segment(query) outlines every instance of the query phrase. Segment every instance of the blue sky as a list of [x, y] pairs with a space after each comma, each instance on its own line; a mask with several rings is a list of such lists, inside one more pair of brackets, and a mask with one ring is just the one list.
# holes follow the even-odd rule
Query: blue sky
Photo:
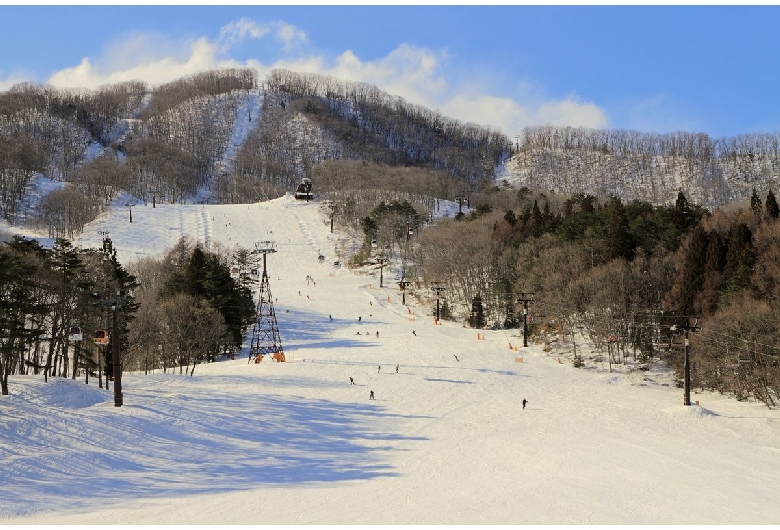
[[496, 127], [512, 137], [525, 127], [545, 123], [663, 133], [680, 130], [706, 133], [714, 137], [780, 131], [780, 6], [409, 6], [141, 6], [27, 6], [0, 6], [0, 90], [8, 90], [15, 82], [32, 81], [86, 88], [137, 78], [154, 85], [202, 70], [230, 66], [250, 66], [262, 74], [274, 68], [313, 72], [368, 83], [457, 119]]

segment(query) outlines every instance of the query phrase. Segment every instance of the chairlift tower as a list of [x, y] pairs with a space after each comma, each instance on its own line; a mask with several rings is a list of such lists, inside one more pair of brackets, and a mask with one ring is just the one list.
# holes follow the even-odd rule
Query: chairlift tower
[[284, 355], [273, 304], [273, 300], [267, 274], [267, 254], [277, 252], [272, 241], [265, 241], [255, 244], [254, 254], [263, 254], [263, 268], [256, 310], [256, 319], [250, 344], [249, 361], [254, 357], [256, 364], [260, 362], [264, 354], [272, 354], [279, 361], [284, 361]]
[[528, 303], [535, 303], [534, 297], [534, 293], [521, 292], [518, 297], [516, 301], [517, 304], [523, 303], [523, 347], [527, 347], [528, 331], [527, 325], [528, 321]]
[[684, 348], [683, 383], [684, 392], [683, 395], [683, 402], [684, 406], [691, 406], [690, 392], [691, 390], [690, 365], [690, 351], [689, 332], [699, 332], [701, 329], [700, 322], [700, 317], [696, 316], [673, 316], [674, 322], [669, 328], [670, 332], [676, 334], [684, 334], [683, 344]]
[[406, 305], [405, 299], [406, 291], [406, 287], [410, 285], [412, 282], [408, 280], [407, 280], [402, 275], [402, 278], [396, 282], [399, 286], [399, 288], [402, 294], [402, 305]]
[[431, 289], [435, 292], [437, 297], [436, 302], [436, 321], [439, 322], [440, 320], [440, 300], [441, 294], [447, 289], [443, 285], [443, 281], [431, 281]]

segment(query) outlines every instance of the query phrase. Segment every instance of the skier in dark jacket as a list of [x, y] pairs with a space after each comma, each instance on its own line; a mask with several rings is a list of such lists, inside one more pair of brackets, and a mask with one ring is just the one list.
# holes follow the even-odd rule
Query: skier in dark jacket
[[369, 399], [371, 400], [375, 400], [374, 393], [374, 391], [372, 390], [370, 390], [370, 394]]
[[525, 397], [522, 401], [522, 408], [525, 409], [528, 402], [526, 398]]

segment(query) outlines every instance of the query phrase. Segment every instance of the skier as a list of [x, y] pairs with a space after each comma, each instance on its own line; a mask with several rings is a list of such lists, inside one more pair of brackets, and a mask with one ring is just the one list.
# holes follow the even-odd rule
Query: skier
[[396, 371], [397, 374], [399, 371], [399, 366], [397, 363], [396, 368], [395, 372]]
[[332, 315], [329, 314], [329, 320], [332, 321], [333, 321]]
[[381, 365], [378, 366], [378, 372], [376, 373], [380, 373], [381, 371]]
[[380, 337], [379, 336], [379, 332], [377, 330], [376, 332], [376, 338]]
[[362, 316], [359, 316], [358, 320], [359, 324], [362, 320]]
[[350, 383], [352, 385], [356, 384], [354, 382], [354, 381], [353, 377], [349, 377]]
[[525, 397], [522, 401], [522, 408], [525, 409], [528, 402], [526, 398]]
[[412, 332], [414, 336], [416, 336], [416, 332], [413, 330]]
[[373, 389], [372, 391], [371, 389], [369, 399], [371, 400], [375, 400], [374, 393]]
[[457, 355], [454, 355], [456, 361], [459, 362], [459, 357], [458, 359]]

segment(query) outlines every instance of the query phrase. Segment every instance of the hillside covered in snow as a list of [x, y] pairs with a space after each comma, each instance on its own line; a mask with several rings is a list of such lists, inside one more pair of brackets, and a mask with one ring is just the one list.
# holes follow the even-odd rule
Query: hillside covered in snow
[[134, 208], [132, 225], [121, 208], [86, 226], [74, 244], [93, 248], [108, 231], [123, 262], [160, 255], [184, 234], [206, 246], [239, 244], [251, 248], [256, 241], [274, 240], [278, 251], [268, 256], [268, 273], [286, 362], [247, 363], [248, 342], [235, 358], [201, 365], [191, 376], [159, 370], [124, 373], [124, 406], [115, 408], [110, 390], [79, 380], [12, 375], [10, 396], [0, 396], [0, 520], [5, 524], [775, 524], [780, 518], [775, 489], [780, 470], [780, 426], [776, 411], [754, 402], [740, 402], [712, 392], [695, 392], [695, 406], [682, 406], [682, 392], [662, 370], [639, 371], [631, 360], [611, 371], [604, 361], [579, 369], [572, 366], [571, 344], [563, 340], [548, 351], [533, 342], [525, 349], [516, 330], [475, 330], [454, 322], [435, 323], [431, 313], [435, 299], [426, 285], [410, 287], [405, 306], [395, 280], [401, 262], [387, 264], [382, 287], [375, 267], [355, 269], [334, 266], [337, 249], [348, 247], [348, 233], [330, 231], [327, 212], [321, 203], [295, 201], [289, 196], [260, 203], [228, 205], [140, 205]]

